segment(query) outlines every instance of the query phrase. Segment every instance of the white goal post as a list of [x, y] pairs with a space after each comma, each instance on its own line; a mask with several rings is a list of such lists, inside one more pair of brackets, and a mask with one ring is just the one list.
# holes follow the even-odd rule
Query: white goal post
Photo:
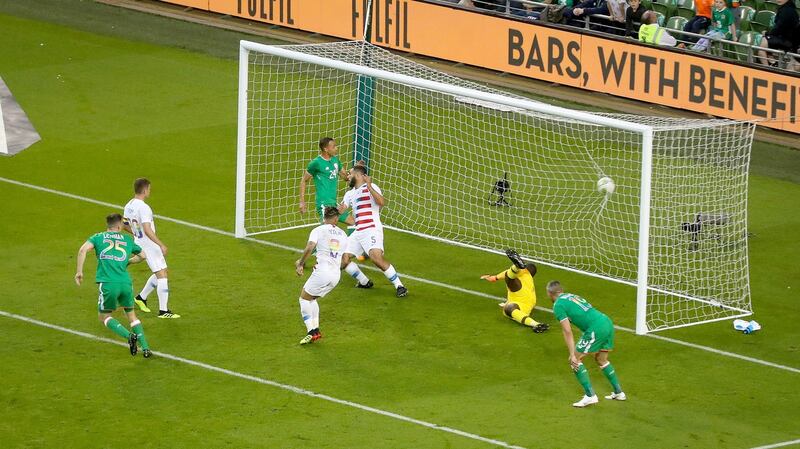
[[[692, 120], [591, 113], [553, 106], [443, 74], [362, 41], [312, 45], [270, 46], [242, 41], [240, 47], [235, 235], [239, 238], [316, 224], [315, 214], [301, 215], [297, 208], [297, 188], [306, 164], [317, 155], [316, 142], [328, 134], [338, 140], [344, 161], [366, 160], [373, 177], [393, 199], [384, 214], [387, 227], [423, 237], [497, 253], [511, 246], [532, 261], [636, 287], [636, 330], [638, 334], [749, 315], [751, 311], [747, 261], [747, 176], [754, 124], [725, 120]], [[598, 180], [611, 177], [613, 189], [600, 190]]]

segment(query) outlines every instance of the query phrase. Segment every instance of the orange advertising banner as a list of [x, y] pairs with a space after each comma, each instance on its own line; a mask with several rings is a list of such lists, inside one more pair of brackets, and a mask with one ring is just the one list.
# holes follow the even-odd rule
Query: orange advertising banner
[[[761, 121], [762, 126], [800, 133], [800, 122], [797, 117], [800, 100], [800, 76], [787, 75], [625, 41], [580, 34], [532, 23], [479, 14], [458, 8], [410, 0], [374, 0], [371, 14], [373, 44], [391, 48], [571, 86], [732, 119]], [[206, 3], [210, 11], [347, 39], [362, 39], [367, 0], [168, 0], [188, 6]]]

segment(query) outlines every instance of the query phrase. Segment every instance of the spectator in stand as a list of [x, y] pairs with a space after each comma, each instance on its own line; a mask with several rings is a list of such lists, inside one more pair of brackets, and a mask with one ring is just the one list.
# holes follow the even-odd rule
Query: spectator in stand
[[657, 20], [657, 15], [652, 11], [646, 11], [642, 16], [642, 24], [639, 29], [638, 36], [639, 41], [653, 45], [664, 46], [676, 46], [676, 39], [668, 33], [666, 29], [658, 25]]
[[[774, 26], [768, 31], [763, 36], [758, 44], [762, 48], [767, 48], [792, 52], [796, 52], [800, 43], [800, 19], [792, 1], [786, 0], [777, 0], [778, 7], [774, 21]], [[771, 66], [777, 66], [777, 61], [764, 50], [759, 50], [759, 56], [762, 64], [767, 64]]]
[[[710, 46], [711, 38], [719, 38], [731, 40], [736, 36], [736, 31], [735, 22], [732, 11], [728, 8], [725, 0], [714, 0], [714, 8], [712, 12], [712, 21], [709, 30], [705, 35], [706, 37], [699, 40], [691, 49], [695, 51], [707, 51]], [[683, 43], [679, 46], [683, 48]]]
[[628, 7], [626, 0], [607, 0], [607, 8], [609, 12], [610, 20], [612, 27], [609, 31], [617, 35], [622, 35], [624, 34], [626, 18], [626, 11]]
[[[709, 27], [711, 20], [711, 11], [714, 0], [696, 0], [695, 4], [696, 8], [696, 15], [685, 24], [683, 31], [692, 33], [700, 34]], [[692, 36], [688, 36], [684, 39], [688, 42], [693, 43], [698, 42], [698, 38]]]
[[460, 0], [458, 3], [459, 6], [463, 6], [469, 8], [474, 8], [475, 6], [473, 2], [473, 0]]
[[625, 31], [625, 36], [635, 38], [633, 39], [638, 39], [638, 32], [634, 30], [634, 22], [642, 23], [642, 16], [648, 10], [645, 6], [641, 4], [640, 0], [629, 0], [629, 6], [625, 13], [625, 22], [626, 26]]
[[564, 10], [564, 17], [567, 24], [578, 26], [584, 26], [583, 18], [596, 14], [608, 15], [609, 13], [606, 0], [585, 0], [573, 8]]

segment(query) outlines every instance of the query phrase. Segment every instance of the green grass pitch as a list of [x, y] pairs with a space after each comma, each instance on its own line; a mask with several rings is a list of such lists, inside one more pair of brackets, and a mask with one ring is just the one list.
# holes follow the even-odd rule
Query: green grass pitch
[[[733, 331], [729, 321], [665, 332], [661, 336], [781, 365], [772, 366], [619, 330], [613, 360], [630, 401], [623, 403], [605, 401], [585, 411], [570, 407], [581, 390], [568, 368], [566, 350], [558, 328], [539, 336], [502, 317], [494, 299], [447, 287], [452, 286], [501, 297], [503, 286], [479, 283], [478, 275], [497, 272], [509, 264], [503, 257], [388, 232], [387, 255], [401, 273], [446, 284], [440, 286], [406, 277], [411, 296], [401, 301], [378, 272], [367, 272], [377, 283], [372, 292], [353, 289], [349, 277], [321, 303], [324, 340], [308, 348], [296, 346], [304, 331], [296, 301], [302, 282], [292, 271], [298, 253], [164, 220], [157, 221], [159, 234], [169, 247], [171, 307], [184, 318], [166, 321], [141, 313], [148, 338], [158, 351], [526, 448], [584, 447], [589, 448], [747, 448], [800, 439], [797, 387], [800, 383], [798, 232], [800, 228], [800, 183], [791, 169], [800, 167], [800, 153], [759, 144], [754, 150], [754, 173], [750, 178], [751, 278], [755, 316], [764, 330], [748, 336]], [[236, 113], [236, 35], [76, 0], [0, 1], [0, 73], [41, 134], [44, 140], [13, 158], [0, 158], [0, 176], [112, 204], [125, 204], [133, 178], [146, 175], [154, 181], [151, 203], [156, 213], [230, 233], [233, 227]], [[0, 447], [98, 447], [465, 448], [497, 445], [161, 357], [132, 359], [121, 347], [0, 315]], [[0, 310], [105, 338], [115, 339], [95, 318], [96, 293], [91, 283], [78, 289], [72, 281], [76, 251], [87, 236], [103, 228], [103, 217], [114, 208], [0, 181]], [[634, 289], [542, 266], [536, 282], [540, 306], [550, 306], [542, 288], [547, 279], [558, 278], [625, 327], [634, 327]], [[307, 229], [271, 234], [264, 240], [297, 249], [304, 245]], [[587, 364], [596, 390], [604, 395], [610, 387], [591, 361]], [[146, 266], [132, 268], [136, 289], [147, 277]], [[551, 314], [538, 310], [535, 317], [555, 325]]]

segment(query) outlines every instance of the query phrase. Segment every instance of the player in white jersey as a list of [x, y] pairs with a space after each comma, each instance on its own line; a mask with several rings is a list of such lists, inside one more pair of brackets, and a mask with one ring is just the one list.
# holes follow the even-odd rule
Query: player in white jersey
[[152, 209], [143, 201], [150, 196], [151, 182], [145, 178], [137, 178], [134, 183], [134, 190], [135, 196], [125, 205], [123, 214], [126, 230], [132, 233], [136, 244], [141, 246], [146, 256], [146, 260], [152, 274], [145, 284], [139, 295], [135, 297], [135, 302], [143, 312], [150, 312], [147, 303], [147, 297], [155, 289], [159, 302], [159, 311], [158, 318], [181, 318], [178, 314], [172, 312], [168, 306], [168, 300], [169, 294], [167, 264], [165, 258], [168, 249], [157, 236]]
[[342, 258], [348, 235], [336, 225], [340, 215], [339, 210], [335, 207], [325, 207], [323, 214], [323, 224], [315, 228], [311, 232], [303, 255], [295, 263], [296, 271], [299, 277], [303, 275], [305, 263], [316, 247], [316, 264], [313, 272], [302, 288], [299, 300], [301, 315], [307, 329], [307, 334], [299, 343], [303, 345], [314, 342], [322, 338], [319, 327], [319, 305], [316, 300], [328, 294], [338, 283], [340, 278]]
[[379, 187], [372, 183], [365, 166], [357, 165], [350, 170], [348, 178], [351, 190], [346, 193], [339, 208], [340, 213], [349, 208], [354, 212], [356, 230], [348, 238], [348, 244], [342, 261], [342, 265], [347, 273], [359, 281], [357, 286], [361, 288], [372, 288], [372, 282], [361, 272], [356, 264], [350, 261], [351, 256], [357, 256], [367, 253], [374, 264], [383, 271], [385, 276], [395, 286], [397, 297], [404, 297], [409, 293], [402, 283], [394, 267], [384, 258], [383, 235], [383, 228], [380, 218], [380, 209], [385, 206], [386, 201]]

